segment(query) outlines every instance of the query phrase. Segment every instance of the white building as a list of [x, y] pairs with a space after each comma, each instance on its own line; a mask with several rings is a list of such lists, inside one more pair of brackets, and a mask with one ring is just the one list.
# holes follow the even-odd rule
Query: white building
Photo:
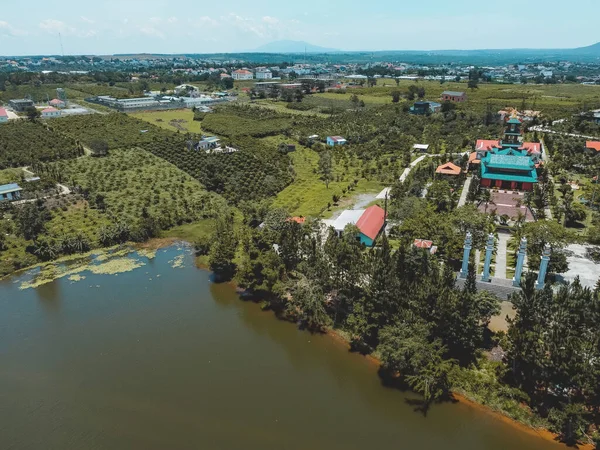
[[234, 80], [253, 80], [253, 73], [247, 70], [241, 69], [232, 72], [232, 76]]
[[359, 210], [344, 210], [337, 219], [331, 220], [322, 220], [323, 224], [327, 227], [333, 227], [338, 236], [342, 236], [341, 235], [347, 225], [355, 225], [364, 213], [365, 212], [364, 208]]
[[259, 69], [261, 70], [257, 70], [255, 74], [257, 79], [261, 80], [272, 79], [272, 72], [268, 69]]
[[60, 117], [61, 114], [59, 110], [55, 108], [51, 107], [44, 109], [41, 114], [42, 118], [51, 118]]

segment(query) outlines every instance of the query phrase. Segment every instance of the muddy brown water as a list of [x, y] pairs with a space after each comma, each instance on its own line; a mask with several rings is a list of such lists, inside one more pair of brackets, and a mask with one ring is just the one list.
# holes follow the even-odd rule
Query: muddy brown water
[[[189, 250], [176, 246], [158, 251], [157, 257], [134, 271], [113, 275], [81, 274], [87, 277], [77, 283], [64, 278], [34, 289], [19, 290], [20, 281], [31, 275], [0, 281], [0, 449], [261, 449], [439, 449], [542, 450], [565, 447], [535, 437], [476, 409], [460, 403], [434, 406], [425, 418], [406, 401], [417, 397], [382, 385], [373, 364], [327, 336], [314, 336], [278, 319], [255, 304], [241, 301], [230, 285], [213, 284], [207, 272], [195, 268]], [[183, 253], [184, 267], [173, 268], [171, 262]]]

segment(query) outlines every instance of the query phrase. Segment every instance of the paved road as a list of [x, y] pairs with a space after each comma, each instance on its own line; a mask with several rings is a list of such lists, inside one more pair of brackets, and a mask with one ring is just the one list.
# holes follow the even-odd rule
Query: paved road
[[571, 133], [556, 131], [540, 126], [533, 126], [528, 129], [535, 131], [552, 134], [556, 134], [566, 136], [582, 138], [589, 139], [598, 139], [598, 137], [593, 136], [589, 136]]
[[464, 206], [466, 203], [467, 197], [470, 187], [472, 179], [472, 177], [467, 177], [467, 178], [464, 184], [458, 204], [458, 207]]
[[495, 278], [507, 279], [507, 260], [508, 242], [511, 237], [510, 233], [504, 233], [500, 232], [498, 235], [498, 247], [496, 256], [495, 273]]

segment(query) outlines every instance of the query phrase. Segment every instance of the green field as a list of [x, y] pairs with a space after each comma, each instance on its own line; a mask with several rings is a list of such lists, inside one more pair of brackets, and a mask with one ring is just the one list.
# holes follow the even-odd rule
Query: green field
[[[376, 181], [369, 181], [355, 177], [344, 169], [339, 163], [334, 165], [334, 180], [330, 183], [328, 189], [315, 170], [318, 166], [319, 156], [316, 152], [307, 148], [297, 145], [297, 151], [290, 154], [295, 172], [294, 182], [279, 193], [274, 202], [274, 206], [286, 208], [290, 214], [298, 216], [317, 217], [334, 205], [333, 196], [339, 196], [340, 200], [366, 192], [379, 192], [384, 185]], [[358, 184], [348, 191], [348, 187], [353, 184], [354, 179], [359, 179]]]
[[194, 114], [192, 110], [188, 109], [183, 109], [179, 110], [157, 111], [150, 111], [130, 114], [132, 116], [145, 121], [162, 128], [175, 132], [202, 134], [201, 122], [193, 120]]

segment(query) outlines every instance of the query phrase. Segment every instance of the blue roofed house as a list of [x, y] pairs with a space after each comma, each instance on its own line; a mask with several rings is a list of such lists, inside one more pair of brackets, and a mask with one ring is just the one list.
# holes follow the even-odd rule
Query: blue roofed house
[[11, 183], [13, 184], [0, 185], [0, 201], [9, 201], [18, 200], [20, 197], [22, 189], [17, 183]]

